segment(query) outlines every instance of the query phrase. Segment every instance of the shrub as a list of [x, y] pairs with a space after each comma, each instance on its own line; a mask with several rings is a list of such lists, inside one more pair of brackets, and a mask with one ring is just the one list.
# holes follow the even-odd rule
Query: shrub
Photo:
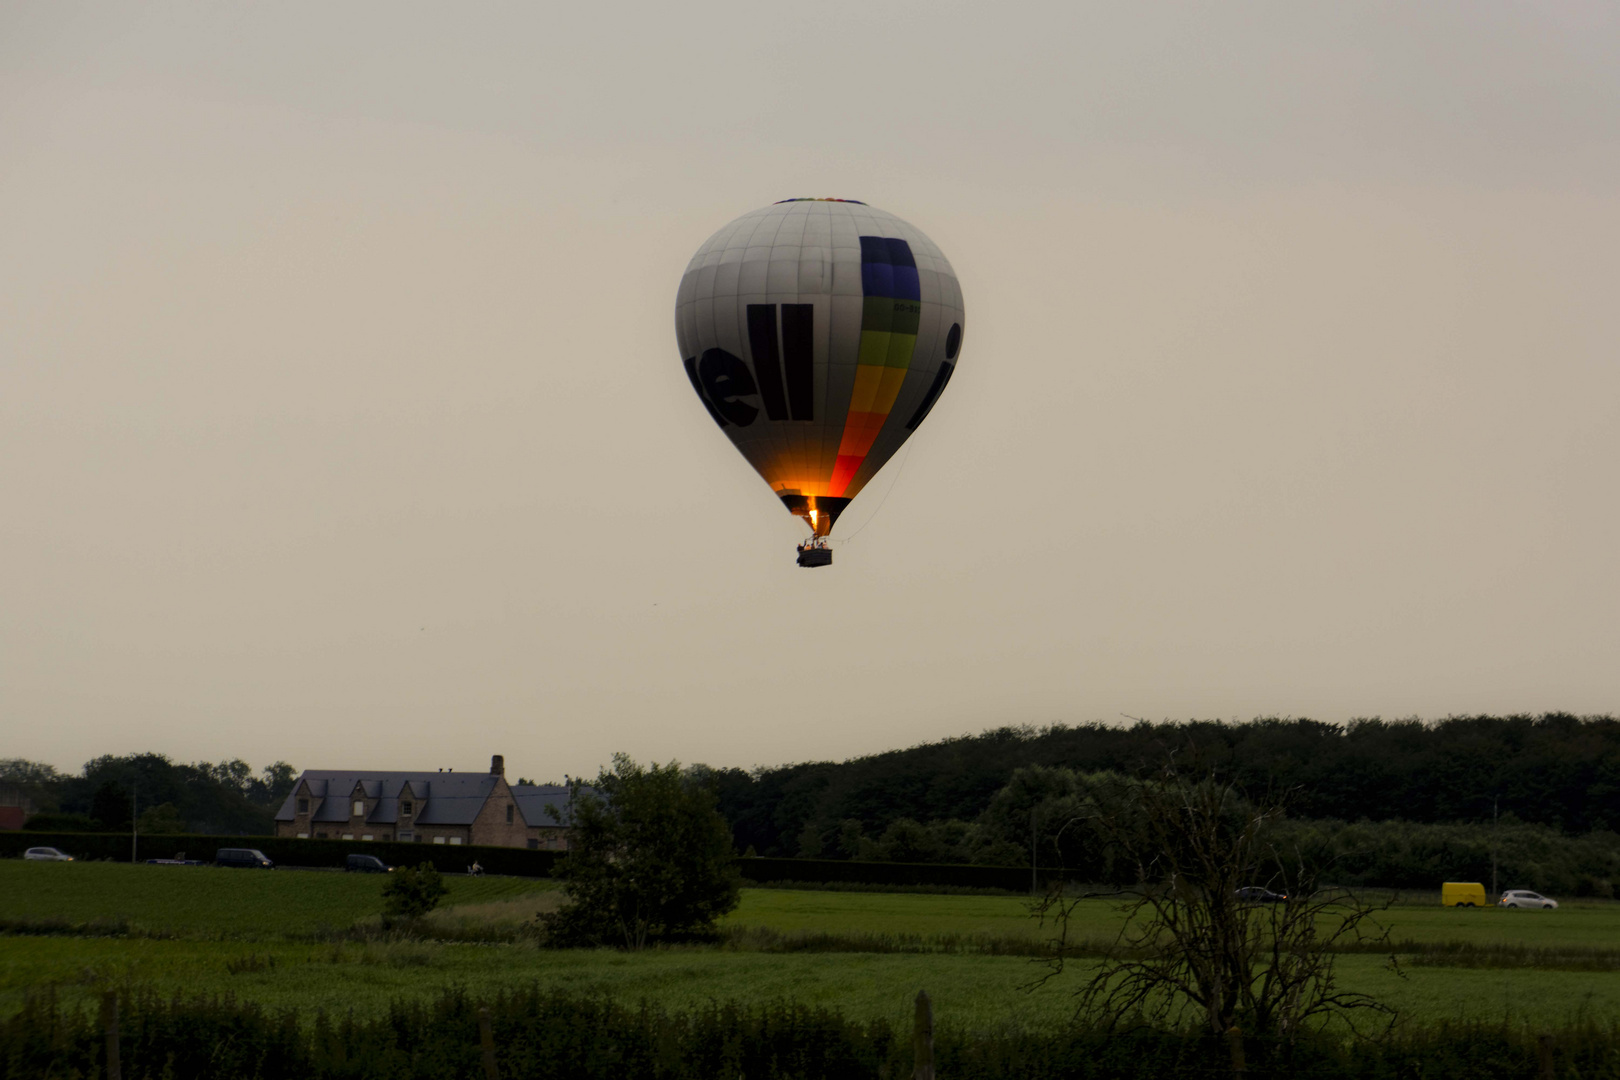
[[437, 869], [428, 861], [416, 867], [402, 867], [393, 872], [383, 889], [384, 915], [387, 920], [401, 919], [410, 920], [419, 919], [435, 908], [449, 891]]

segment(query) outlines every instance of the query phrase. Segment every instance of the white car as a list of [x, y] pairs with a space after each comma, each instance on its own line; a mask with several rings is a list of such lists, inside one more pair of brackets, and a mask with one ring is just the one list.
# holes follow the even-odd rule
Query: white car
[[1525, 890], [1511, 890], [1503, 893], [1497, 906], [1508, 908], [1557, 909], [1559, 905], [1556, 901], [1542, 896], [1536, 892]]
[[74, 861], [72, 856], [68, 855], [53, 847], [34, 847], [26, 850], [23, 857], [25, 860], [44, 861]]

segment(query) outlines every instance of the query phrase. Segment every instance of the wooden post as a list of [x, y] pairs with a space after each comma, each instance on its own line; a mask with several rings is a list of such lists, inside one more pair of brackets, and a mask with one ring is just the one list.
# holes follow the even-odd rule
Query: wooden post
[[913, 1080], [935, 1080], [935, 1073], [933, 1055], [933, 1021], [930, 998], [925, 991], [920, 991], [915, 1000], [914, 1045], [914, 1065]]
[[121, 1071], [119, 1055], [119, 1031], [118, 1004], [116, 992], [108, 991], [103, 993], [101, 1004], [101, 1019], [105, 1035], [105, 1080], [121, 1080]]
[[1242, 1031], [1238, 1026], [1234, 1025], [1227, 1030], [1226, 1034], [1228, 1041], [1231, 1070], [1234, 1077], [1242, 1077], [1246, 1075], [1246, 1062]]
[[1555, 1080], [1553, 1037], [1545, 1033], [1538, 1036], [1538, 1049], [1539, 1061], [1538, 1080]]
[[480, 1007], [478, 1017], [483, 1069], [486, 1080], [499, 1080], [490, 1014], [487, 1007]]

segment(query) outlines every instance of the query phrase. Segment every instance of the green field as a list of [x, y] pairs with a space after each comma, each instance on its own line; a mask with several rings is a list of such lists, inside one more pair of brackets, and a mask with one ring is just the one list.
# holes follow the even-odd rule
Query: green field
[[[1024, 898], [758, 889], [744, 891], [742, 905], [727, 919], [732, 924], [766, 926], [780, 931], [861, 934], [977, 935], [1039, 938], [1043, 933]], [[1517, 945], [1535, 948], [1620, 948], [1620, 903], [1575, 901], [1553, 911], [1442, 908], [1438, 903], [1399, 904], [1376, 916], [1394, 944], [1460, 942], [1475, 945]], [[1071, 938], [1107, 939], [1118, 933], [1121, 923], [1119, 902], [1099, 898], [1078, 904], [1071, 926]]]
[[[79, 923], [125, 920], [136, 930], [152, 933], [265, 939], [341, 928], [381, 913], [384, 876], [325, 872], [262, 872], [231, 869], [98, 863], [48, 863], [0, 860], [0, 920], [58, 920]], [[557, 888], [554, 883], [515, 878], [447, 877], [450, 904], [485, 904]]]
[[[381, 909], [381, 878], [337, 873], [240, 871], [95, 863], [47, 864], [0, 860], [0, 920], [16, 925], [128, 923], [127, 936], [16, 933], [0, 936], [0, 1011], [12, 1011], [28, 989], [53, 985], [73, 997], [111, 986], [147, 983], [164, 992], [228, 993], [277, 1007], [380, 1011], [395, 997], [431, 995], [449, 984], [480, 991], [529, 983], [606, 993], [681, 1006], [717, 999], [792, 999], [900, 1021], [917, 989], [928, 989], [941, 1016], [976, 1026], [1009, 1022], [1039, 1025], [1063, 1020], [1073, 1010], [1069, 992], [1090, 966], [1079, 962], [1065, 977], [1031, 993], [1022, 990], [1042, 969], [1023, 957], [944, 952], [760, 952], [732, 947], [683, 947], [632, 954], [586, 950], [546, 951], [512, 932], [499, 944], [341, 940], [341, 931], [356, 924], [374, 926]], [[1620, 1013], [1620, 970], [1568, 971], [1523, 967], [1444, 967], [1404, 961], [1398, 974], [1383, 955], [1349, 955], [1338, 960], [1342, 982], [1401, 1009], [1411, 1020], [1512, 1017], [1546, 1023]], [[828, 934], [850, 938], [1021, 939], [1041, 933], [1021, 898], [749, 889], [727, 923], [732, 928], [765, 927], [783, 934]], [[1394, 941], [1429, 947], [1447, 942], [1579, 951], [1613, 958], [1620, 950], [1620, 903], [1572, 903], [1555, 912], [1457, 911], [1431, 905], [1394, 907], [1383, 916]], [[448, 910], [435, 915], [440, 922], [512, 929], [559, 899], [554, 884], [517, 879], [452, 877]], [[1118, 904], [1095, 899], [1077, 909], [1079, 937], [1109, 937], [1119, 926]]]

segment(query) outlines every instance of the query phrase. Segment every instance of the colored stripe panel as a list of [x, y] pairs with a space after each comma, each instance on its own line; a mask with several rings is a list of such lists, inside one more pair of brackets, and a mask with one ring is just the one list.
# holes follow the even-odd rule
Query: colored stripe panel
[[749, 304], [746, 311], [749, 340], [756, 377], [768, 419], [773, 421], [786, 419], [789, 413], [784, 393], [777, 344], [776, 306], [769, 304]]
[[855, 381], [828, 494], [842, 497], [882, 430], [905, 379], [915, 349], [921, 314], [919, 277], [913, 253], [904, 239], [864, 236], [860, 238], [862, 254], [863, 312]]

